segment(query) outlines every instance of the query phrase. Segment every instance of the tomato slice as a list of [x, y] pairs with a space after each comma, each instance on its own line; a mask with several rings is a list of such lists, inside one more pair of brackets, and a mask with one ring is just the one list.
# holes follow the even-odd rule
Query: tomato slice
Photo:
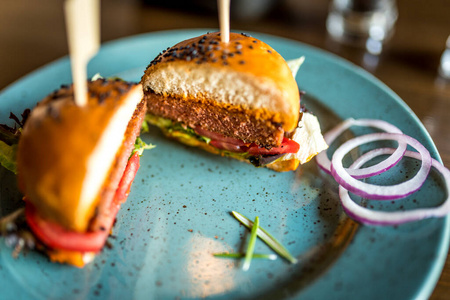
[[135, 177], [140, 166], [140, 159], [139, 155], [136, 151], [131, 157], [128, 162], [127, 166], [121, 179], [113, 201], [113, 203], [120, 204], [125, 202], [130, 192], [132, 183]]
[[242, 153], [247, 152], [252, 155], [273, 155], [289, 153], [297, 153], [300, 147], [298, 143], [288, 138], [284, 137], [282, 142], [279, 147], [273, 147], [269, 150], [263, 147], [259, 147], [259, 146], [253, 143], [246, 143], [241, 140], [225, 136], [221, 134], [212, 132], [196, 127], [195, 132], [200, 135], [204, 136], [211, 139], [210, 144], [211, 145], [219, 149], [231, 151], [231, 152]]
[[247, 152], [248, 148], [247, 146], [240, 146], [235, 144], [229, 143], [224, 142], [215, 140], [211, 140], [209, 144], [219, 149], [226, 150], [237, 153], [242, 153]]
[[65, 229], [60, 225], [54, 222], [41, 218], [36, 211], [35, 207], [29, 202], [27, 202], [25, 212], [27, 222], [36, 237], [46, 245], [51, 248], [85, 252], [96, 252], [100, 251], [104, 244], [109, 233], [107, 230], [102, 231], [81, 233]]
[[86, 252], [97, 252], [102, 249], [111, 229], [121, 204], [125, 202], [130, 190], [133, 181], [139, 166], [139, 156], [136, 152], [129, 160], [116, 192], [114, 200], [112, 202], [109, 214], [109, 219], [103, 222], [103, 230], [82, 233], [65, 229], [60, 225], [54, 222], [41, 218], [32, 204], [27, 201], [25, 211], [26, 219], [28, 224], [35, 235], [40, 240], [46, 245], [51, 248], [64, 250]]
[[252, 155], [273, 155], [289, 153], [295, 153], [299, 151], [300, 147], [300, 145], [296, 142], [295, 141], [288, 138], [284, 137], [282, 143], [279, 147], [273, 147], [269, 149], [252, 144], [252, 146], [248, 149], [248, 153]]

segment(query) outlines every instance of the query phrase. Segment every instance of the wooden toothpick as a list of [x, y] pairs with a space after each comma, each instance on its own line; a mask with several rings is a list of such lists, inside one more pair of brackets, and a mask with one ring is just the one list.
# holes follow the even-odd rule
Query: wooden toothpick
[[87, 65], [89, 61], [99, 49], [100, 41], [100, 23], [99, 19], [100, 9], [100, 4], [99, 0], [66, 0], [64, 7], [66, 22], [66, 27], [69, 49], [74, 89], [75, 103], [79, 106], [84, 106], [87, 102]]
[[221, 41], [225, 43], [229, 43], [230, 27], [230, 0], [218, 0], [219, 21], [220, 23]]

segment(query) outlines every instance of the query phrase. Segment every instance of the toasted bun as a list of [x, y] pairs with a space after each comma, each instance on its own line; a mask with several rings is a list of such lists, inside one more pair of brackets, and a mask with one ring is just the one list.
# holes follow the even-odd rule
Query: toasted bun
[[25, 125], [19, 142], [17, 158], [19, 183], [28, 200], [33, 203], [41, 216], [52, 220], [69, 229], [82, 232], [87, 230], [89, 223], [95, 212], [95, 208], [99, 200], [99, 194], [122, 144], [128, 123], [142, 98], [142, 86], [119, 81], [97, 80], [88, 84], [88, 103], [82, 107], [75, 105], [72, 87], [64, 87], [45, 98], [32, 112]]
[[263, 42], [244, 34], [231, 33], [229, 43], [221, 43], [219, 33], [211, 33], [183, 41], [168, 49], [151, 62], [141, 80], [144, 88], [144, 93], [151, 92], [156, 94], [178, 98], [187, 101], [193, 100], [206, 102], [210, 105], [215, 105], [235, 110], [240, 110], [258, 119], [266, 120], [281, 125], [284, 131], [290, 132], [297, 126], [299, 114], [299, 91], [295, 80], [285, 60], [272, 48]]

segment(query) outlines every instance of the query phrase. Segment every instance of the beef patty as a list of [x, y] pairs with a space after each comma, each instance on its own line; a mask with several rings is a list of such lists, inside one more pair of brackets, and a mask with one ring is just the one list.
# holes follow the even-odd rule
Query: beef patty
[[227, 104], [222, 106], [207, 100], [180, 99], [175, 97], [159, 95], [151, 91], [146, 91], [144, 98], [147, 102], [148, 112], [157, 116], [163, 117], [183, 124], [192, 128], [199, 127], [205, 130], [221, 134], [225, 136], [238, 139], [248, 143], [254, 143], [259, 146], [269, 148], [280, 145], [284, 136], [284, 131], [281, 125], [261, 117], [261, 112], [251, 110], [240, 107]]

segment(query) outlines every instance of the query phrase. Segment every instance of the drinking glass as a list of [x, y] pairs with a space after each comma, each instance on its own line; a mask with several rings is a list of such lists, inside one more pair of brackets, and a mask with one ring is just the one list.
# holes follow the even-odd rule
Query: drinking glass
[[383, 48], [383, 44], [392, 36], [398, 15], [397, 6], [395, 0], [333, 0], [330, 5], [326, 26], [328, 32], [332, 38], [342, 43], [365, 47], [369, 53], [376, 55], [380, 54]]
[[439, 73], [443, 78], [450, 79], [450, 35], [447, 39], [446, 43], [446, 47], [441, 57], [439, 69]]

